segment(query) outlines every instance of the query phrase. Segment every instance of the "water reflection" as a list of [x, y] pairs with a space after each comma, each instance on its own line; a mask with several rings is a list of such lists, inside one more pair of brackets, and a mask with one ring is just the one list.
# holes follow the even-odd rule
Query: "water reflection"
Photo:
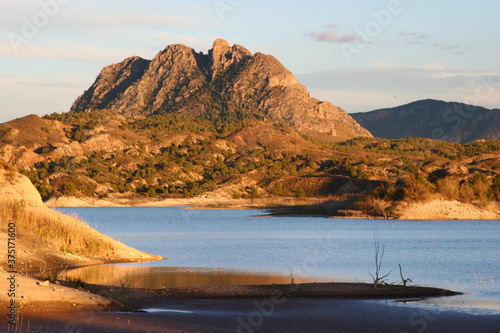
[[[72, 269], [58, 275], [60, 279], [75, 280], [80, 280], [86, 283], [116, 286], [121, 287], [148, 288], [155, 288], [208, 285], [244, 285], [267, 284], [283, 284], [290, 283], [292, 277], [278, 274], [268, 274], [222, 269], [198, 268], [172, 267], [140, 267], [128, 265], [112, 264], [114, 265], [104, 265], [85, 267]], [[311, 282], [310, 280], [294, 276], [294, 282], [298, 283]]]

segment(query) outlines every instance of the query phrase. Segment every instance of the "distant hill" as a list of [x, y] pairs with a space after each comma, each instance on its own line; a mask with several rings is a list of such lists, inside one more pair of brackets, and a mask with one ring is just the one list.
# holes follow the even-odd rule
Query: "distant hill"
[[391, 139], [414, 137], [420, 137], [453, 142], [465, 143], [477, 140], [500, 140], [500, 109], [491, 109], [459, 103], [427, 99], [393, 108], [381, 109], [369, 112], [350, 114], [360, 125], [367, 129], [376, 137]]
[[147, 116], [161, 114], [184, 114], [211, 121], [220, 126], [242, 121], [264, 119], [272, 122], [285, 124], [293, 128], [299, 133], [331, 141], [338, 141], [360, 136], [371, 137], [370, 133], [363, 128], [344, 111], [328, 102], [318, 100], [309, 96], [307, 89], [299, 83], [291, 72], [272, 56], [260, 53], [252, 54], [245, 48], [237, 44], [232, 46], [225, 40], [219, 39], [214, 42], [213, 47], [207, 54], [199, 53], [187, 46], [181, 44], [168, 46], [151, 61], [136, 57], [131, 57], [120, 63], [108, 66], [103, 69], [92, 86], [77, 99], [71, 110], [78, 112], [109, 109], [125, 116]]

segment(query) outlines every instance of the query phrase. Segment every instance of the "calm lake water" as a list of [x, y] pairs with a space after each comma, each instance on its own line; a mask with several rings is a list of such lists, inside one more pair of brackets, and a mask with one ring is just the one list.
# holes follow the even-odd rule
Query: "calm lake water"
[[133, 207], [129, 208], [57, 208], [65, 214], [75, 214], [99, 231], [130, 246], [149, 253], [163, 256], [169, 260], [145, 263], [121, 265], [108, 265], [67, 272], [72, 276], [96, 283], [122, 284], [149, 287], [202, 284], [217, 284], [290, 283], [290, 272], [297, 281], [351, 281], [372, 282], [369, 272], [374, 274], [375, 264], [374, 233], [378, 233], [380, 249], [385, 248], [381, 272], [385, 274], [392, 270], [387, 282], [401, 282], [398, 264], [402, 267], [404, 276], [412, 279], [414, 285], [435, 286], [465, 292], [470, 295], [455, 300], [479, 300], [483, 307], [500, 309], [500, 221], [426, 221], [334, 219], [303, 217], [279, 217], [261, 216], [267, 211], [255, 210], [221, 210], [187, 209], [175, 207]]

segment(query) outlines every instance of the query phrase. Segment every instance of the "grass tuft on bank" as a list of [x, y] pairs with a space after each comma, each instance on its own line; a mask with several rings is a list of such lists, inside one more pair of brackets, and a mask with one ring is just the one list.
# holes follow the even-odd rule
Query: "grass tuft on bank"
[[57, 212], [27, 209], [25, 201], [2, 199], [0, 201], [0, 232], [7, 233], [9, 223], [15, 223], [16, 234], [16, 238], [26, 242], [48, 246], [64, 253], [76, 254], [86, 256], [101, 256], [111, 252], [114, 248], [111, 242], [104, 239], [94, 230], [79, 220], [62, 219]]

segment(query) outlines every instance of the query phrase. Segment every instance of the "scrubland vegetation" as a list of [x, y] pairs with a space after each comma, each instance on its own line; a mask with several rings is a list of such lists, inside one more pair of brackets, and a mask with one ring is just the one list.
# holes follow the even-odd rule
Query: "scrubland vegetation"
[[[439, 198], [464, 202], [486, 207], [500, 200], [500, 141], [481, 141], [461, 144], [414, 138], [392, 140], [373, 138], [357, 138], [342, 142], [330, 142], [299, 135], [286, 125], [260, 120], [252, 116], [242, 118], [236, 114], [227, 115], [227, 123], [219, 121], [224, 108], [207, 102], [206, 108], [214, 112], [201, 117], [177, 113], [168, 113], [139, 118], [127, 118], [108, 110], [89, 112], [71, 112], [46, 116], [43, 121], [48, 124], [59, 123], [65, 137], [81, 145], [83, 153], [65, 154], [56, 151], [56, 147], [50, 145], [34, 150], [42, 159], [21, 170], [35, 185], [44, 199], [61, 196], [94, 197], [104, 198], [117, 195], [130, 198], [191, 198], [216, 190], [227, 188], [225, 196], [234, 199], [294, 197], [298, 198], [317, 197], [341, 201], [347, 206], [378, 216], [390, 216], [397, 201], [416, 202]], [[91, 140], [106, 134], [109, 144], [104, 146]], [[50, 136], [55, 130], [44, 124], [45, 129], [38, 132]], [[9, 129], [5, 129], [0, 141], [9, 139]]]

